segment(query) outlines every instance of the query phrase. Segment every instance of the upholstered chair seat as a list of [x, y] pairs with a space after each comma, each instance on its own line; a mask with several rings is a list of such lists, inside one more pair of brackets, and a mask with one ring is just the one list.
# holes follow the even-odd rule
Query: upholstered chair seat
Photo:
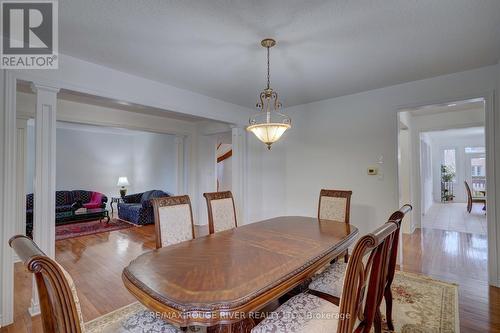
[[339, 307], [327, 301], [315, 296], [306, 293], [302, 293], [293, 297], [286, 302], [273, 312], [273, 315], [268, 317], [251, 330], [252, 333], [333, 333], [337, 332], [339, 313]]
[[[384, 292], [388, 277], [388, 263], [391, 256], [393, 241], [399, 228], [396, 223], [388, 222], [372, 232], [360, 238], [354, 248], [352, 255], [346, 267], [345, 280], [343, 284], [339, 307], [328, 299], [307, 293], [303, 293], [293, 297], [282, 305], [273, 313], [252, 329], [251, 333], [307, 333], [311, 332], [320, 333], [335, 333], [369, 332], [375, 323], [377, 332], [381, 332], [381, 316], [379, 308]], [[365, 263], [364, 259], [365, 255], [369, 258]]]
[[204, 193], [204, 197], [206, 198], [208, 211], [209, 231], [211, 234], [235, 228], [237, 228], [236, 211], [232, 194], [229, 190], [224, 192]]
[[337, 298], [341, 297], [347, 265], [345, 262], [338, 261], [333, 263], [326, 267], [324, 271], [314, 277], [309, 285], [308, 289], [330, 295]]

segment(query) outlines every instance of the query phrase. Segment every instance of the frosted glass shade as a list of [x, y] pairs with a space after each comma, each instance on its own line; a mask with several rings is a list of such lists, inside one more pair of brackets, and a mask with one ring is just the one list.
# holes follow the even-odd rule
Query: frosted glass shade
[[256, 114], [250, 118], [250, 126], [247, 127], [247, 130], [252, 132], [259, 140], [266, 144], [269, 150], [274, 142], [278, 141], [285, 131], [291, 127], [291, 121], [290, 117], [276, 111], [270, 112], [260, 112]]
[[252, 132], [257, 138], [268, 146], [268, 150], [272, 144], [280, 139], [280, 138], [287, 129], [291, 127], [289, 124], [277, 123], [266, 123], [262, 124], [258, 124], [249, 126], [247, 130]]
[[128, 186], [130, 185], [128, 180], [127, 177], [119, 177], [117, 184], [117, 186]]

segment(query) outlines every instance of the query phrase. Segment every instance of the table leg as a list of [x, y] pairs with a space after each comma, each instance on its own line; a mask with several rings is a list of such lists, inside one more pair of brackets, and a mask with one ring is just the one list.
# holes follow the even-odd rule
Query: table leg
[[207, 333], [250, 333], [250, 332], [256, 325], [253, 319], [249, 318], [248, 318], [239, 322], [231, 324], [223, 325], [219, 325], [208, 327], [207, 328]]

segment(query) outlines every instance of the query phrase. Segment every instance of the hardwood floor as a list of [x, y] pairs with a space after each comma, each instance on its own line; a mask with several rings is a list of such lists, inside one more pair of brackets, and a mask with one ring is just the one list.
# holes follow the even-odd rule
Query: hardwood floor
[[487, 235], [473, 234], [434, 229], [417, 229], [412, 235], [403, 235], [404, 253], [402, 270], [410, 272], [419, 273], [441, 280], [459, 284], [459, 311], [461, 332], [500, 332], [500, 289], [488, 286], [487, 279]]
[[[401, 270], [428, 275], [435, 278], [459, 284], [459, 305], [461, 325], [461, 332], [500, 332], [500, 289], [487, 286], [486, 260], [487, 256], [486, 236], [433, 229], [418, 229], [411, 235], [404, 235], [404, 264]], [[56, 242], [56, 258], [68, 271], [75, 281], [79, 294], [85, 321], [90, 320], [130, 303], [136, 300], [125, 290], [121, 278], [121, 272], [128, 262], [144, 252], [154, 248], [155, 244], [153, 225], [69, 239]], [[0, 329], [0, 333], [27, 332], [42, 332], [39, 316], [31, 318], [27, 312], [30, 303], [32, 277], [19, 262], [15, 268], [15, 324]], [[205, 235], [208, 231], [206, 227], [199, 227], [195, 230], [197, 235]]]

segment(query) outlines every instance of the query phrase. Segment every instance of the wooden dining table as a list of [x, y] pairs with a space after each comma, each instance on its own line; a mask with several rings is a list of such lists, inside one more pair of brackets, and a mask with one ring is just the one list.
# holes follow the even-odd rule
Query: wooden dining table
[[255, 324], [251, 315], [309, 279], [316, 272], [345, 251], [356, 239], [358, 232], [357, 228], [347, 223], [307, 217], [289, 216], [276, 218], [241, 226], [237, 228], [209, 235], [144, 253], [131, 262], [123, 271], [122, 278], [127, 289], [144, 305], [167, 321], [181, 327], [196, 325], [212, 327], [208, 332], [233, 332], [248, 331]]

